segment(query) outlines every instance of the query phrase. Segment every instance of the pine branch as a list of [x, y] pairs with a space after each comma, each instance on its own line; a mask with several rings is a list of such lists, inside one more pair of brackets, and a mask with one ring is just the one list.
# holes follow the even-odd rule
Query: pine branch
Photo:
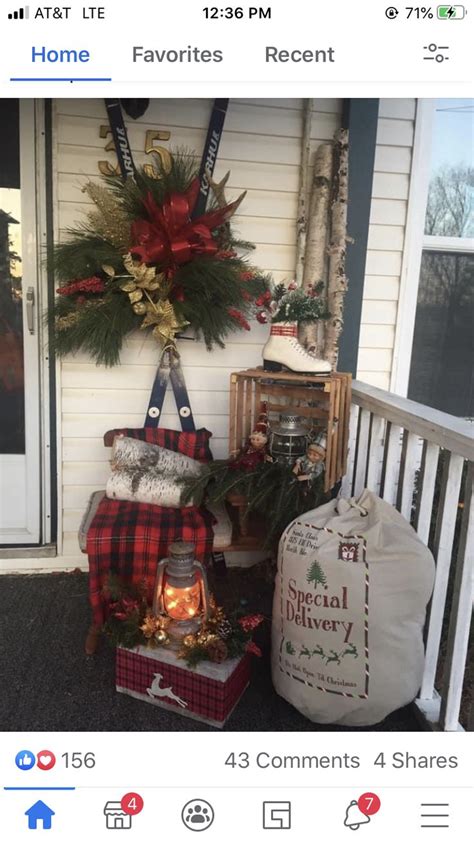
[[113, 245], [84, 228], [79, 228], [67, 232], [72, 239], [56, 245], [51, 260], [51, 266], [58, 282], [69, 282], [73, 280], [85, 278], [102, 273], [102, 266], [106, 264], [111, 265], [118, 272], [123, 271], [123, 264], [121, 255]]
[[318, 506], [325, 501], [322, 475], [311, 484], [298, 481], [290, 467], [276, 462], [266, 462], [258, 464], [254, 470], [246, 472], [234, 467], [230, 461], [209, 464], [207, 477], [192, 481], [181, 480], [185, 488], [186, 497], [190, 498], [197, 490], [205, 491], [207, 501], [216, 503], [225, 500], [230, 492], [237, 492], [247, 499], [246, 514], [256, 513], [265, 518], [267, 529], [265, 547], [272, 548], [278, 541], [281, 535], [291, 521], [300, 516], [305, 512]]
[[272, 322], [290, 321], [301, 322], [314, 322], [329, 317], [325, 303], [322, 299], [314, 295], [309, 295], [301, 289], [298, 289], [287, 293], [280, 299], [278, 309], [272, 318]]

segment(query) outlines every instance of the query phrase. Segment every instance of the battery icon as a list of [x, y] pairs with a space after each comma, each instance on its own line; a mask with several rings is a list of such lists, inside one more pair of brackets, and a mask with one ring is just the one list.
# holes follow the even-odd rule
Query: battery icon
[[437, 7], [437, 17], [442, 20], [463, 19], [465, 15], [465, 10], [464, 6], [460, 5], [445, 5]]

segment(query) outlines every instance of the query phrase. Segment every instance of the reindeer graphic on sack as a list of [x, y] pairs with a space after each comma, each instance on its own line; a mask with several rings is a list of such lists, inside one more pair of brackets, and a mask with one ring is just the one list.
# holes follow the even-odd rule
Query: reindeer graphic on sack
[[380, 721], [393, 710], [406, 704], [415, 697], [421, 683], [424, 655], [422, 635], [426, 606], [431, 594], [434, 578], [434, 559], [406, 520], [392, 506], [366, 490], [358, 500], [334, 500], [292, 522], [281, 538], [274, 601], [272, 639], [272, 673], [276, 691], [312, 720], [323, 723], [334, 722], [346, 725], [369, 725]]

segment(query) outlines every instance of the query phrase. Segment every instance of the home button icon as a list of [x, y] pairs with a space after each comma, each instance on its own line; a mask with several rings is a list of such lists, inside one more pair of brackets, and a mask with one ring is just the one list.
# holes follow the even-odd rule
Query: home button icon
[[52, 818], [56, 813], [46, 805], [43, 801], [39, 800], [30, 808], [24, 813], [28, 818], [28, 829], [33, 830], [38, 830], [38, 824], [42, 823], [43, 830], [49, 830], [52, 826]]

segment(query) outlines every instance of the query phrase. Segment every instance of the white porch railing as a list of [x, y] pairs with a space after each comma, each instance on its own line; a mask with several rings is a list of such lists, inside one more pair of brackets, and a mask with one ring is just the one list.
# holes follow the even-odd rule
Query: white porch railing
[[[474, 507], [473, 484], [474, 449], [474, 424], [355, 380], [353, 384], [348, 471], [341, 487], [344, 496], [359, 495], [365, 486], [395, 506], [413, 525], [424, 542], [429, 542], [436, 561], [436, 575], [426, 632], [426, 657], [422, 686], [416, 703], [424, 718], [435, 728], [448, 731], [461, 729], [459, 716], [465, 673], [473, 600], [474, 542]], [[440, 692], [435, 688], [444, 618], [449, 624], [442, 681], [438, 681]], [[461, 518], [456, 559], [452, 560], [457, 518]], [[452, 563], [455, 567], [452, 594], [447, 606], [448, 587]], [[413, 501], [415, 487], [417, 491], [415, 507]]]

